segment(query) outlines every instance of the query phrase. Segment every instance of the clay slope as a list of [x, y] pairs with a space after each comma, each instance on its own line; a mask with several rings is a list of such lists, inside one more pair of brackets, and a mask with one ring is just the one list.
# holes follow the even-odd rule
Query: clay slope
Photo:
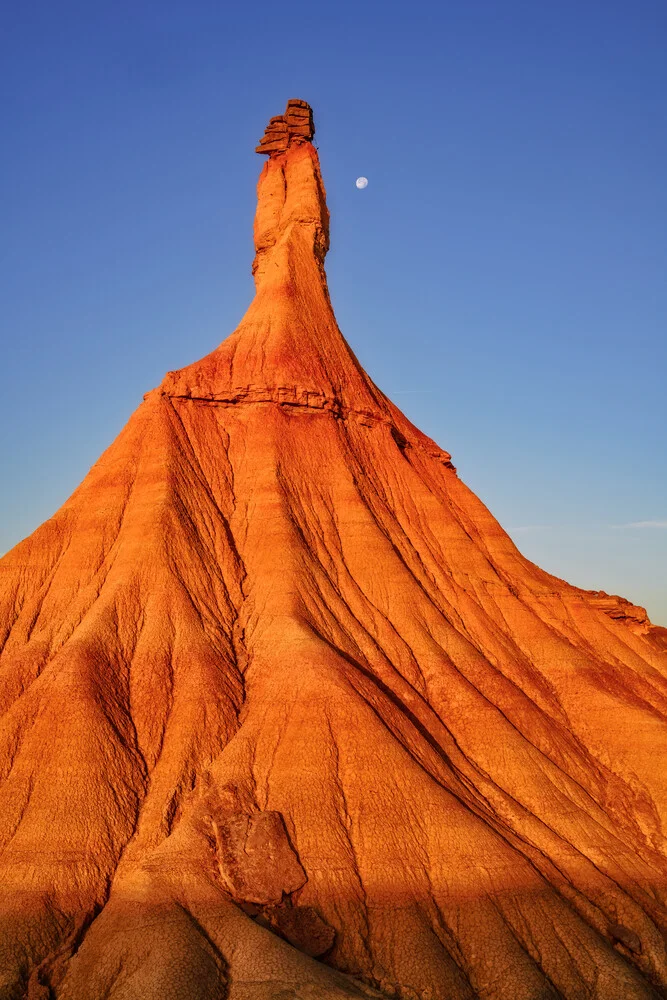
[[423, 1000], [647, 999], [665, 996], [667, 729], [665, 634], [627, 601], [575, 589], [527, 562], [483, 505], [459, 480], [448, 455], [417, 430], [367, 377], [336, 327], [324, 276], [328, 218], [308, 105], [293, 101], [267, 134], [256, 216], [256, 297], [239, 328], [206, 359], [168, 376], [145, 400], [66, 505], [0, 562], [0, 997], [74, 1000], [336, 998], [381, 994]]

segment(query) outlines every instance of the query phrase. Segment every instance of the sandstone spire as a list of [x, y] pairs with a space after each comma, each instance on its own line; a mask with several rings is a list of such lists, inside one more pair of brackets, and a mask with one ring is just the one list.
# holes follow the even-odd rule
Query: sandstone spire
[[297, 99], [290, 99], [287, 103], [285, 114], [271, 118], [255, 152], [273, 154], [286, 151], [289, 146], [312, 140], [315, 132], [312, 109], [307, 102]]
[[[451, 468], [451, 456], [413, 426], [370, 380], [340, 332], [332, 309], [323, 262], [329, 247], [329, 215], [318, 155], [305, 133], [291, 136], [272, 151], [260, 144], [258, 151], [271, 153], [259, 176], [254, 227], [255, 256], [253, 267], [257, 295], [236, 331], [203, 359], [183, 369], [168, 373], [158, 392], [177, 397], [203, 399], [224, 403], [269, 401], [320, 410], [373, 426], [385, 424], [406, 447], [419, 447]], [[290, 100], [284, 120], [289, 124], [291, 106], [308, 114], [308, 134], [313, 134], [312, 111], [305, 101]]]
[[275, 996], [525, 1000], [657, 1000], [667, 988], [664, 825], [667, 808], [667, 633], [626, 600], [572, 587], [526, 560], [487, 509], [460, 481], [446, 453], [413, 426], [370, 380], [338, 329], [325, 283], [328, 215], [310, 112], [305, 102], [289, 101], [286, 114], [272, 121], [258, 150], [270, 154], [260, 176], [255, 231], [255, 297], [238, 328], [204, 359], [164, 377], [60, 510], [0, 561], [0, 999], [5, 1000], [163, 1000], [263, 1000]]

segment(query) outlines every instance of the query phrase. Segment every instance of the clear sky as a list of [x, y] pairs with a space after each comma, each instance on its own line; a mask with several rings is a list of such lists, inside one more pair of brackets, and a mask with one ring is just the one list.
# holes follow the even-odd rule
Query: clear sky
[[[130, 0], [29, 0], [4, 5], [0, 32], [2, 253], [0, 273], [2, 388], [0, 553], [56, 511], [163, 373], [201, 357], [234, 329], [251, 299], [252, 220], [260, 158], [252, 151], [267, 122], [293, 96], [312, 103], [333, 225], [328, 277], [340, 327], [373, 378], [421, 428], [451, 452], [462, 478], [479, 494], [529, 557], [578, 586], [606, 590], [645, 605], [656, 622], [667, 624], [666, 318], [667, 314], [667, 6], [663, 0], [437, 0], [411, 3]], [[358, 175], [370, 178], [365, 191], [354, 187]]]

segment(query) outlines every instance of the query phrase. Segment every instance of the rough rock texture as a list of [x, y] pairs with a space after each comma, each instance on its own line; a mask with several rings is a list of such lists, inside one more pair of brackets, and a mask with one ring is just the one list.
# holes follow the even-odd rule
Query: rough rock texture
[[286, 110], [284, 115], [271, 118], [259, 145], [255, 151], [259, 153], [266, 153], [270, 155], [286, 151], [290, 145], [312, 140], [315, 131], [313, 119], [312, 108], [304, 101], [296, 99], [290, 99], [287, 104]]
[[232, 896], [237, 901], [259, 904], [281, 903], [283, 896], [296, 891], [307, 881], [307, 876], [289, 842], [283, 821], [280, 813], [258, 811], [250, 814], [239, 813], [211, 821], [216, 840], [216, 848], [220, 877]]
[[459, 480], [447, 454], [416, 429], [367, 377], [337, 328], [324, 277], [328, 219], [317, 153], [301, 135], [264, 164], [258, 187], [254, 300], [237, 330], [204, 360], [165, 376], [59, 512], [0, 560], [0, 998], [83, 1000], [337, 998], [376, 994], [426, 1000], [648, 999], [665, 995], [667, 727], [666, 631], [651, 626], [643, 611], [618, 598], [573, 588], [528, 562], [484, 506]]
[[[300, 950], [314, 957], [321, 956], [331, 949], [335, 941], [335, 930], [325, 922], [313, 907], [292, 906], [288, 900], [287, 904], [264, 908], [259, 915], [258, 923], [271, 928]], [[619, 936], [619, 941], [624, 939]]]

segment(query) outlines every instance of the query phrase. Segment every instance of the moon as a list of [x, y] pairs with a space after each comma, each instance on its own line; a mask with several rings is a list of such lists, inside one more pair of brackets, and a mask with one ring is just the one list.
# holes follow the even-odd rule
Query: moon
[[363, 176], [359, 176], [355, 182], [358, 189], [363, 189], [367, 187], [368, 183], [368, 179]]

